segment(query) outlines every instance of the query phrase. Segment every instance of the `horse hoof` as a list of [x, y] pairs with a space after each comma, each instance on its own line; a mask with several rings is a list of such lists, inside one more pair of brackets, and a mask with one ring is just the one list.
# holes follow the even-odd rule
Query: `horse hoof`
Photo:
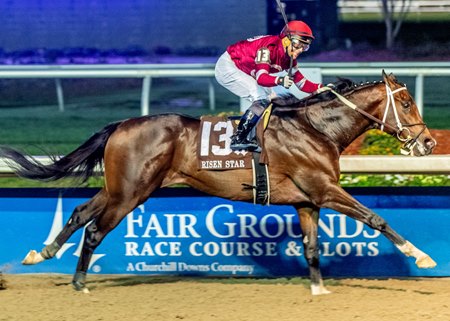
[[44, 259], [41, 254], [35, 251], [36, 250], [31, 250], [26, 256], [22, 262], [23, 265], [33, 265], [41, 262], [45, 260]]
[[91, 293], [90, 292], [88, 288], [82, 283], [74, 281], [72, 283], [72, 287], [77, 291], [87, 294]]
[[315, 296], [320, 295], [322, 295], [331, 294], [332, 292], [328, 290], [322, 285], [311, 285], [311, 294]]
[[429, 256], [427, 255], [423, 257], [416, 260], [416, 265], [420, 268], [433, 268], [438, 264]]
[[82, 289], [78, 289], [74, 287], [73, 288], [78, 292], [80, 292], [84, 294], [90, 294], [90, 292], [88, 288], [86, 287], [80, 288]]

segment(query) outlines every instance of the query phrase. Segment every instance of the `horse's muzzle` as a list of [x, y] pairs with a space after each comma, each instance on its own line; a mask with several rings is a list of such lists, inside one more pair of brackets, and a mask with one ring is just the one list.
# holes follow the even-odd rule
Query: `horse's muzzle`
[[419, 140], [412, 150], [412, 154], [415, 156], [421, 156], [430, 155], [433, 151], [434, 147], [436, 146], [436, 142], [433, 138], [429, 137], [426, 137], [421, 143]]

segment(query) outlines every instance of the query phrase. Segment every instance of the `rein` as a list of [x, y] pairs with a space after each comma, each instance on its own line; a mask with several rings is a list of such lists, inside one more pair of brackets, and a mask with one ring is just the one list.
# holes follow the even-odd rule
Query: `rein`
[[[411, 154], [414, 147], [417, 143], [417, 140], [426, 128], [426, 124], [424, 123], [409, 124], [403, 125], [400, 121], [397, 111], [395, 107], [395, 103], [394, 94], [403, 90], [406, 90], [406, 87], [402, 87], [395, 90], [391, 90], [391, 88], [386, 84], [387, 104], [386, 102], [385, 112], [382, 120], [377, 118], [363, 110], [358, 107], [353, 103], [343, 96], [327, 86], [318, 89], [319, 93], [323, 92], [328, 91], [332, 92], [337, 98], [347, 106], [358, 112], [364, 116], [381, 125], [379, 130], [384, 131], [385, 127], [386, 128], [396, 133], [397, 138], [404, 143], [400, 150], [401, 154], [406, 155]], [[390, 125], [386, 122], [387, 115], [391, 106], [394, 113], [397, 128]], [[424, 128], [418, 133], [416, 137], [411, 137], [409, 127], [420, 125]], [[402, 138], [402, 133], [406, 133], [406, 138]]]
[[352, 108], [353, 109], [368, 118], [379, 124], [383, 127], [385, 127], [393, 131], [397, 132], [397, 129], [381, 120], [375, 117], [356, 106], [356, 105], [343, 96], [338, 93], [334, 90], [328, 87], [323, 87], [318, 90], [318, 92], [320, 92], [331, 91], [336, 97], [348, 107]]

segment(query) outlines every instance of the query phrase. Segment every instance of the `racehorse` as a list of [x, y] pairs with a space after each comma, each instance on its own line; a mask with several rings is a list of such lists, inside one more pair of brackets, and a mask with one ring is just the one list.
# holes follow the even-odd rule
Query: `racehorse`
[[[385, 220], [353, 198], [339, 184], [340, 173], [339, 158], [342, 151], [361, 134], [369, 129], [379, 128], [403, 141], [405, 151], [414, 156], [423, 156], [431, 153], [436, 143], [423, 121], [413, 99], [405, 86], [398, 82], [393, 74], [388, 75], [382, 70], [383, 81], [356, 85], [345, 79], [337, 81], [335, 90], [326, 87], [323, 92], [302, 100], [291, 99], [274, 108], [264, 135], [264, 149], [269, 160], [270, 194], [272, 204], [292, 204], [297, 211], [303, 235], [303, 244], [310, 273], [312, 295], [326, 294], [330, 292], [324, 286], [319, 266], [318, 222], [320, 208], [329, 208], [362, 222], [371, 228], [379, 231], [407, 256], [413, 256], [419, 268], [430, 268], [437, 265], [432, 259], [392, 229]], [[72, 282], [73, 288], [87, 293], [86, 276], [92, 254], [108, 233], [115, 228], [128, 213], [148, 199], [155, 189], [175, 184], [185, 184], [211, 195], [238, 201], [253, 201], [252, 191], [242, 186], [252, 182], [252, 169], [237, 169], [225, 171], [199, 170], [197, 166], [197, 150], [200, 123], [199, 119], [176, 114], [159, 115], [138, 117], [110, 124], [96, 133], [73, 152], [46, 165], [10, 147], [0, 147], [0, 157], [7, 159], [17, 175], [27, 178], [48, 181], [79, 174], [85, 179], [93, 174], [98, 165], [104, 165], [104, 186], [92, 199], [76, 207], [63, 229], [52, 243], [44, 247], [41, 252], [30, 251], [24, 260], [23, 264], [35, 264], [53, 257], [75, 231], [87, 224], [81, 253]]]

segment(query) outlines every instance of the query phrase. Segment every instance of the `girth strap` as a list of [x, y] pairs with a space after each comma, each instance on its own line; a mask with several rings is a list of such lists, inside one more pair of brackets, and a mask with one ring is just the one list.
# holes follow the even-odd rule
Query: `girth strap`
[[260, 153], [256, 152], [253, 152], [252, 166], [253, 176], [253, 185], [246, 184], [242, 184], [244, 187], [244, 189], [252, 189], [253, 191], [254, 204], [270, 205], [270, 184], [268, 171], [267, 164], [260, 164]]

